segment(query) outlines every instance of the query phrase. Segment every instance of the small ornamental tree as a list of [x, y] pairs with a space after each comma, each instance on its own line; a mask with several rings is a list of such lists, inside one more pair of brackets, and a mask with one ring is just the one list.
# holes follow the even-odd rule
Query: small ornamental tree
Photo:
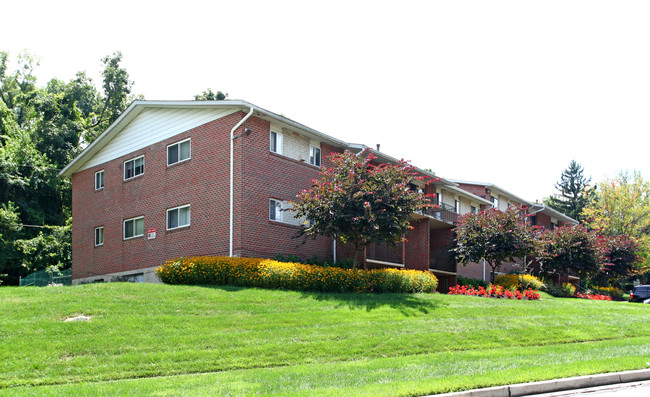
[[540, 253], [537, 258], [541, 265], [541, 272], [546, 275], [561, 273], [567, 273], [572, 269], [582, 277], [591, 277], [600, 271], [605, 261], [605, 249], [604, 240], [595, 231], [589, 231], [581, 225], [572, 227], [562, 227], [545, 231], [542, 236]]
[[604, 238], [604, 253], [606, 262], [599, 275], [599, 279], [606, 279], [609, 284], [612, 285], [621, 279], [634, 273], [637, 264], [640, 260], [639, 253], [640, 248], [638, 243], [634, 239], [627, 236], [621, 235], [622, 236], [608, 237]]
[[524, 208], [512, 206], [505, 211], [501, 211], [497, 209], [490, 209], [477, 214], [469, 213], [461, 218], [456, 229], [456, 246], [453, 250], [458, 263], [465, 265], [470, 262], [479, 262], [482, 258], [491, 267], [491, 280], [494, 281], [494, 275], [505, 261], [515, 261], [515, 259], [534, 254], [536, 245], [536, 229], [528, 223], [523, 215]]
[[416, 174], [408, 162], [401, 160], [396, 164], [370, 164], [377, 157], [366, 152], [356, 155], [349, 150], [342, 154], [332, 154], [328, 157], [334, 165], [320, 173], [321, 178], [312, 180], [313, 186], [299, 193], [292, 209], [295, 217], [309, 219], [307, 226], [299, 231], [297, 235], [312, 239], [321, 236], [339, 239], [343, 242], [352, 244], [354, 248], [353, 267], [357, 267], [359, 254], [372, 242], [395, 244], [405, 241], [405, 235], [411, 228], [409, 220], [411, 214], [430, 206], [428, 198], [422, 193], [409, 188], [414, 182], [425, 178]]

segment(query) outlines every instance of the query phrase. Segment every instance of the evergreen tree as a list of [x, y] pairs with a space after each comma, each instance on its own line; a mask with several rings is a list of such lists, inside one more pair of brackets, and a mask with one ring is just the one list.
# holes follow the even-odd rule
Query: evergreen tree
[[582, 214], [583, 208], [588, 204], [590, 195], [593, 189], [589, 185], [591, 178], [587, 178], [583, 175], [584, 170], [581, 165], [572, 159], [567, 169], [562, 172], [561, 179], [554, 185], [560, 194], [551, 196], [544, 200], [545, 205], [579, 221], [583, 221]]

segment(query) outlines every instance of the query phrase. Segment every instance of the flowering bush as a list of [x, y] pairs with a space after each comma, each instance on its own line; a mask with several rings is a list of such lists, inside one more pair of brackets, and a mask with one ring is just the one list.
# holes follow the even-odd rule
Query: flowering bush
[[576, 286], [571, 283], [563, 283], [561, 288], [567, 295], [568, 296], [572, 296], [575, 294], [576, 290]]
[[449, 294], [477, 296], [499, 298], [524, 300], [539, 300], [540, 298], [539, 292], [531, 289], [523, 291], [506, 289], [502, 286], [490, 285], [486, 288], [481, 287], [477, 288], [457, 285], [454, 287], [450, 287]]
[[544, 283], [536, 277], [528, 274], [509, 274], [507, 275], [499, 275], [495, 277], [495, 284], [502, 286], [507, 289], [516, 289], [520, 291], [524, 291], [528, 289], [532, 289], [537, 290], [541, 289], [544, 285]]
[[623, 292], [621, 289], [614, 287], [599, 287], [595, 286], [591, 288], [595, 293], [603, 295], [607, 295], [613, 298], [620, 299], [623, 297]]
[[578, 293], [574, 295], [577, 298], [593, 300], [600, 300], [611, 301], [612, 299], [610, 296], [598, 294], [597, 294]]
[[434, 292], [439, 281], [432, 273], [413, 270], [383, 269], [365, 270], [335, 268], [284, 262], [255, 258], [203, 257], [189, 257], [170, 260], [157, 269], [156, 273], [162, 281], [169, 284], [220, 285], [250, 286], [263, 288], [331, 292]]

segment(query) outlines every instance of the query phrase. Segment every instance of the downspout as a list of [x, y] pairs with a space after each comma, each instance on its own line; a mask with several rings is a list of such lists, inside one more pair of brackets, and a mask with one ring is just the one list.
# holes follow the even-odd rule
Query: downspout
[[234, 192], [234, 138], [235, 140], [234, 132], [252, 115], [254, 111], [254, 107], [251, 106], [250, 110], [247, 115], [234, 126], [231, 131], [230, 136], [230, 172], [229, 195], [229, 201], [230, 205], [229, 212], [229, 256], [232, 257], [233, 253], [234, 208], [234, 198], [233, 200]]

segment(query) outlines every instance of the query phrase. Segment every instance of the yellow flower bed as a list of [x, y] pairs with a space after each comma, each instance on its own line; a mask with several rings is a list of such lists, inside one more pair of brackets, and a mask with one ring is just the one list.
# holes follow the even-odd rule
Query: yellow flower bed
[[207, 257], [189, 257], [170, 260], [157, 269], [156, 273], [163, 282], [170, 284], [216, 285], [228, 285], [308, 291], [341, 292], [434, 292], [438, 283], [437, 277], [429, 272], [393, 269], [357, 270], [292, 263], [280, 262], [273, 260], [253, 258]]
[[599, 287], [593, 286], [592, 289], [595, 293], [603, 295], [606, 295], [617, 298], [622, 298], [623, 294], [623, 292], [621, 289], [613, 287]]
[[519, 275], [515, 274], [508, 274], [506, 275], [497, 275], [495, 278], [495, 284], [502, 286], [507, 289], [514, 289], [522, 291], [529, 289], [540, 290], [544, 286], [543, 282], [536, 277], [528, 274], [523, 274]]

